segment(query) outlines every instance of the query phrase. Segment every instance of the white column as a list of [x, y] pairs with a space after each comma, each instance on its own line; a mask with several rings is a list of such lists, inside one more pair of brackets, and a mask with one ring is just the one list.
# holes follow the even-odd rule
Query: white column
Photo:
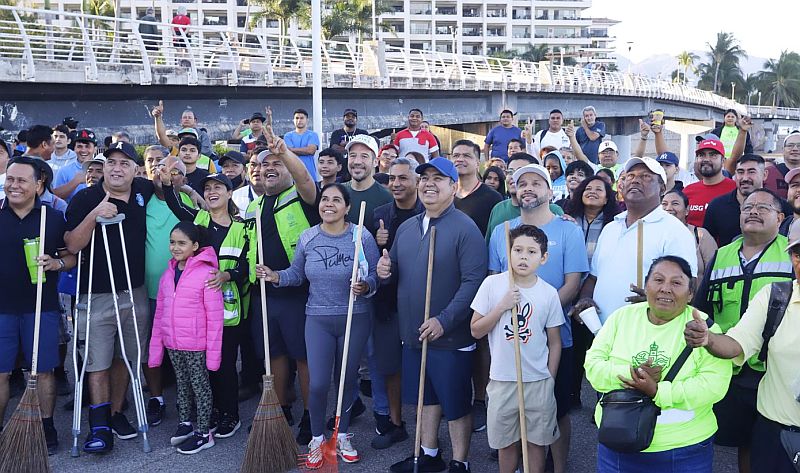
[[313, 131], [318, 134], [321, 143], [322, 141], [322, 116], [323, 112], [322, 103], [322, 67], [321, 50], [322, 46], [321, 31], [321, 0], [312, 0], [312, 103]]

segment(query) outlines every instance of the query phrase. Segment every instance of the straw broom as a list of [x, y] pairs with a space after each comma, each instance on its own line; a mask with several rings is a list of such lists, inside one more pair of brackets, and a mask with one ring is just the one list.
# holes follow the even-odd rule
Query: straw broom
[[[270, 363], [266, 298], [266, 285], [264, 279], [259, 279], [261, 295], [262, 326], [263, 330], [266, 373], [263, 377], [263, 388], [262, 395], [253, 420], [252, 430], [249, 436], [244, 459], [240, 473], [280, 473], [288, 471], [297, 466], [297, 447], [290, 428], [285, 418], [274, 389]], [[263, 265], [264, 261], [263, 243], [261, 237], [261, 213], [259, 209], [256, 216], [256, 222], [258, 259]]]
[[[26, 389], [9, 422], [0, 436], [0, 473], [47, 473], [51, 471], [48, 459], [48, 454], [41, 417], [40, 405], [37, 387], [37, 373], [40, 325], [44, 274], [42, 265], [38, 265], [37, 272], [36, 299], [31, 370]], [[45, 240], [46, 206], [40, 205], [40, 220], [38, 258], [44, 256]]]
[[[516, 382], [518, 402], [523, 466], [523, 473], [529, 473], [529, 468], [527, 432], [524, 397], [524, 393], [522, 377], [521, 357], [517, 307], [515, 304], [511, 311], [514, 342], [515, 360], [516, 374], [517, 378]], [[511, 262], [511, 250], [510, 225], [507, 220], [505, 223], [506, 249], [509, 283], [509, 288], [513, 290], [514, 286], [514, 281], [513, 268]]]

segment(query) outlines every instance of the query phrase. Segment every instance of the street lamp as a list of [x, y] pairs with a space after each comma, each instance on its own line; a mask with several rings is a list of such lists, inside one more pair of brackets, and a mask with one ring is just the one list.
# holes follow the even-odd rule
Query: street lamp
[[732, 86], [731, 95], [731, 100], [735, 100], [735, 82], [731, 82], [731, 88]]
[[762, 94], [760, 90], [758, 93], [758, 105], [760, 108], [761, 104], [761, 96]]

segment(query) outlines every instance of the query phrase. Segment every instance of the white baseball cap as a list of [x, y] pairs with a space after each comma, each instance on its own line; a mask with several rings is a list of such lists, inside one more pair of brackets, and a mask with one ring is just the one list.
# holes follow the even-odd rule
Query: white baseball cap
[[598, 150], [598, 153], [605, 151], [607, 149], [611, 149], [616, 152], [618, 152], [618, 148], [617, 146], [613, 141], [609, 140], [606, 140], [600, 143]]
[[547, 182], [548, 188], [552, 189], [552, 183], [549, 172], [546, 168], [541, 165], [537, 164], [529, 164], [516, 170], [513, 174], [512, 179], [515, 185], [518, 181], [521, 176], [528, 173], [533, 173], [537, 174], [543, 178]]
[[81, 165], [83, 171], [86, 172], [91, 164], [95, 164], [95, 163], [99, 164], [104, 165], [106, 161], [106, 158], [102, 155], [96, 155], [96, 156], [83, 162]]
[[345, 150], [349, 151], [352, 146], [356, 144], [361, 144], [367, 146], [372, 152], [375, 157], [377, 157], [379, 149], [375, 140], [372, 136], [363, 134], [359, 134], [354, 136], [345, 146]]
[[624, 171], [627, 172], [636, 165], [641, 164], [645, 165], [651, 172], [660, 176], [665, 185], [667, 181], [666, 174], [663, 167], [654, 159], [650, 157], [632, 157], [624, 164]]
[[789, 228], [788, 237], [789, 242], [787, 246], [786, 251], [788, 252], [794, 247], [800, 244], [800, 220], [794, 220]]

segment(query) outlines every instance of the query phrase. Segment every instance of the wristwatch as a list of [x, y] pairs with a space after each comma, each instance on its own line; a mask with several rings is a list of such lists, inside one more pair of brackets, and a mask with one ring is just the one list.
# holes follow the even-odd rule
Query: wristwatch
[[60, 258], [56, 260], [59, 262], [59, 269], [56, 271], [60, 271], [58, 272], [64, 271], [65, 267], [65, 263], [63, 259]]

